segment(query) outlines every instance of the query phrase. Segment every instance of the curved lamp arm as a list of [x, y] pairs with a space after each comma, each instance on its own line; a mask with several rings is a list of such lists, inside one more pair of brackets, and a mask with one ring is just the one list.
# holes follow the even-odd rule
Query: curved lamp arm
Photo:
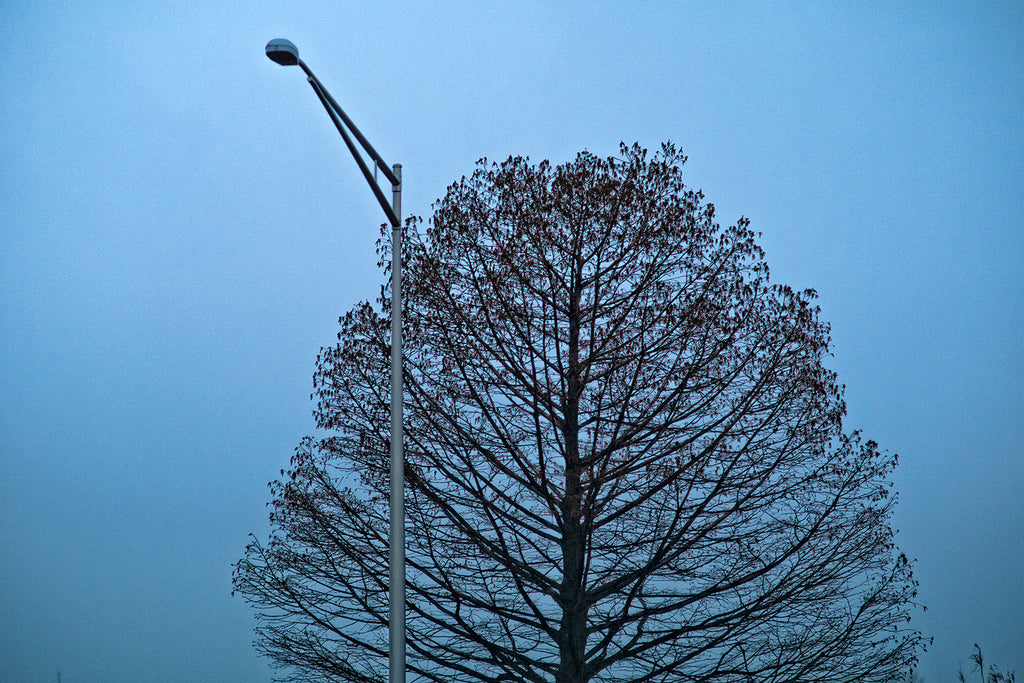
[[401, 191], [401, 177], [386, 162], [360, 131], [315, 75], [299, 57], [297, 47], [287, 39], [273, 39], [266, 45], [266, 54], [272, 61], [285, 66], [299, 65], [305, 73], [308, 81], [336, 127], [354, 158], [393, 228], [400, 227], [400, 220], [352, 140], [351, 133], [391, 184], [393, 191]]

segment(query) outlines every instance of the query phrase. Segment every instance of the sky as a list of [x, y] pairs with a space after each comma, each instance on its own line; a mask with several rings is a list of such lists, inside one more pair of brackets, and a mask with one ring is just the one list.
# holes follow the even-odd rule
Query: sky
[[265, 682], [273, 672], [251, 647], [254, 614], [231, 591], [231, 573], [251, 534], [266, 536], [270, 482], [313, 426], [310, 397], [316, 352], [335, 340], [339, 315], [380, 290], [374, 243], [384, 216], [302, 74], [265, 59], [266, 41], [287, 37], [388, 163], [403, 163], [404, 213], [429, 216], [432, 202], [481, 158], [568, 161], [580, 150], [611, 156], [623, 140], [653, 148], [671, 139], [689, 156], [683, 178], [716, 206], [723, 224], [748, 216], [765, 249], [773, 281], [817, 290], [823, 318], [832, 324], [833, 366], [846, 388], [847, 424], [899, 456], [897, 543], [915, 563], [922, 604], [913, 623], [935, 641], [918, 669], [926, 683], [952, 682], [978, 642], [988, 662], [1024, 675], [1024, 99], [1024, 4], [1016, 2], [788, 3], [434, 3], [352, 1], [163, 3], [0, 0], [4, 58], [0, 63], [0, 683], [66, 683]]

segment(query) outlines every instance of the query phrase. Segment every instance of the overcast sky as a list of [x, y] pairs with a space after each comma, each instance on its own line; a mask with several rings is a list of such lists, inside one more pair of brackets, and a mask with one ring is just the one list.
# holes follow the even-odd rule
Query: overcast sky
[[338, 316], [379, 289], [374, 243], [383, 215], [299, 69], [285, 69], [264, 58], [270, 38], [287, 37], [388, 162], [404, 164], [404, 212], [429, 216], [431, 202], [482, 157], [569, 160], [580, 150], [613, 155], [621, 139], [654, 148], [671, 138], [690, 156], [684, 176], [716, 206], [722, 223], [750, 217], [777, 282], [817, 289], [850, 410], [845, 424], [900, 455], [898, 543], [915, 564], [923, 604], [915, 624], [936, 641], [919, 670], [928, 683], [952, 682], [977, 641], [989, 662], [1024, 673], [1024, 30], [1024, 3], [582, 3], [575, 9], [520, 3], [304, 2], [48, 2], [0, 0], [3, 58], [0, 62], [0, 682], [129, 683], [268, 681], [272, 671], [251, 649], [253, 615], [231, 592], [231, 572], [251, 533], [267, 534], [267, 487], [313, 424], [309, 398], [316, 351], [335, 340]]

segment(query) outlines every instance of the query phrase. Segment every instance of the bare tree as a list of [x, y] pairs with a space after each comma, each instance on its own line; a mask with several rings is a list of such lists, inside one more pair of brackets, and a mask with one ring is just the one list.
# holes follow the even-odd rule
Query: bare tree
[[[714, 208], [681, 182], [682, 155], [668, 143], [656, 154], [623, 145], [620, 158], [601, 159], [585, 152], [557, 167], [520, 158], [488, 165], [449, 187], [424, 234], [415, 219], [406, 225], [406, 382], [408, 661], [410, 681], [705, 682], [898, 681], [915, 661], [923, 639], [907, 625], [916, 590], [910, 564], [893, 543], [891, 474], [897, 459], [842, 428], [845, 405], [834, 373], [826, 368], [830, 332], [812, 301], [816, 294], [770, 283], [767, 264], [746, 219], [724, 229], [714, 221]], [[235, 589], [258, 609], [257, 646], [281, 666], [284, 680], [384, 681], [387, 658], [388, 291], [376, 308], [365, 302], [342, 317], [338, 345], [322, 350], [315, 379], [317, 423], [329, 435], [304, 441], [281, 480], [271, 484], [274, 532], [268, 542], [253, 540], [236, 568]]]
[[[974, 647], [975, 652], [970, 655], [970, 659], [974, 666], [974, 670], [978, 672], [982, 683], [1015, 683], [1015, 672], [1011, 671], [1004, 674], [996, 665], [990, 665], [988, 676], [986, 679], [984, 664], [983, 655], [979, 645], [975, 642]], [[958, 671], [958, 680], [962, 683], [967, 683], [965, 675], [961, 666]]]

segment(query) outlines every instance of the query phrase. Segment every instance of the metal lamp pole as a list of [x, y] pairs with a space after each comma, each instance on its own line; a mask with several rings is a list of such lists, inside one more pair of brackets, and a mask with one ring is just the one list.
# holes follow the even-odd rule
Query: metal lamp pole
[[[273, 39], [266, 45], [266, 54], [272, 61], [285, 66], [299, 65], [306, 74], [308, 81], [351, 152], [392, 226], [391, 385], [391, 424], [389, 574], [389, 683], [405, 683], [405, 561], [403, 420], [402, 411], [401, 224], [401, 165], [388, 166], [298, 55], [297, 47], [286, 39]], [[374, 164], [392, 184], [392, 199], [390, 204], [348, 133], [353, 135]]]

